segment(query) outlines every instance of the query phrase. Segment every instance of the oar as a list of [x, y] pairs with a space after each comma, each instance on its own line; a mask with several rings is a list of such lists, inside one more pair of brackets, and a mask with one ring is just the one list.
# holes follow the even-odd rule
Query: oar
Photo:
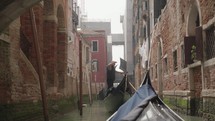
[[137, 91], [133, 85], [129, 82], [129, 84], [135, 91], [136, 92]]

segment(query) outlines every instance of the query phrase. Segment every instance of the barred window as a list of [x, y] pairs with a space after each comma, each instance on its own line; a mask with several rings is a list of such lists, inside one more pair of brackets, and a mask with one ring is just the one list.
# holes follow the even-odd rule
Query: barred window
[[215, 33], [214, 26], [210, 27], [210, 28], [206, 30], [206, 55], [207, 59], [210, 59], [215, 57]]
[[173, 53], [173, 61], [174, 71], [177, 71], [178, 67], [177, 62], [177, 51], [176, 49]]
[[166, 56], [163, 61], [164, 66], [163, 64], [164, 68], [164, 74], [168, 74], [168, 61]]

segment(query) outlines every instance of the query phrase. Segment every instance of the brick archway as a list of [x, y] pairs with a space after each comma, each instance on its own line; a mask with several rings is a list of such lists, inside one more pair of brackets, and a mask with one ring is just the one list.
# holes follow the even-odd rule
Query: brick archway
[[57, 66], [58, 82], [58, 91], [62, 92], [65, 86], [66, 75], [67, 71], [67, 57], [66, 59], [67, 55], [67, 37], [65, 23], [65, 19], [64, 10], [62, 5], [58, 5], [57, 10], [57, 21], [58, 19], [57, 28]]
[[202, 25], [201, 20], [201, 13], [198, 6], [198, 2], [194, 2], [190, 7], [189, 13], [187, 19], [187, 28], [186, 26], [187, 30], [187, 35], [190, 36], [195, 36], [195, 31], [196, 27], [197, 27]]
[[57, 72], [56, 70], [57, 66], [56, 62], [57, 58], [57, 37], [57, 18], [55, 12], [54, 5], [54, 1], [52, 0], [44, 0], [44, 27], [43, 29], [44, 35], [43, 46], [44, 44], [43, 56], [44, 64], [46, 68], [46, 75], [47, 73], [46, 81], [47, 91], [49, 94], [53, 94], [57, 93], [58, 81], [57, 76]]
[[[200, 105], [201, 96], [202, 88], [202, 79], [203, 74], [202, 69], [203, 71], [203, 66], [201, 65], [196, 65], [192, 67], [188, 67], [189, 71], [188, 71], [189, 89], [190, 93], [191, 91], [190, 98], [190, 109], [191, 115], [197, 115], [198, 113], [198, 109]], [[198, 0], [196, 0], [191, 3], [191, 4], [187, 20], [187, 33], [186, 31], [187, 36], [191, 38], [192, 36], [192, 40], [191, 47], [196, 46], [197, 50], [197, 57], [199, 52], [200, 54], [202, 51], [203, 50], [199, 49], [201, 47], [202, 49], [200, 42], [201, 44], [200, 34], [203, 32], [199, 32], [203, 30], [201, 30], [202, 20], [200, 6]], [[201, 51], [198, 51], [199, 50]]]

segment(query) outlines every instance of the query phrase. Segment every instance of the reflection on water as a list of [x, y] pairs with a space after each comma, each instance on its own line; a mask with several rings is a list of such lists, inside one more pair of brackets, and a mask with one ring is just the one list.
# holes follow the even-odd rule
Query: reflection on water
[[194, 116], [190, 116], [183, 114], [178, 114], [186, 121], [203, 121], [203, 118], [201, 117]]

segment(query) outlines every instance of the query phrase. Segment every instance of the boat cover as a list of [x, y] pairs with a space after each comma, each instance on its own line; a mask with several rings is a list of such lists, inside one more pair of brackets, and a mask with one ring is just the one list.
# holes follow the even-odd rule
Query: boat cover
[[166, 105], [161, 100], [156, 93], [151, 84], [151, 81], [149, 76], [149, 72], [147, 72], [145, 78], [144, 77], [144, 82], [141, 86], [130, 99], [121, 106], [120, 107], [112, 116], [107, 119], [107, 121], [183, 121], [183, 119], [173, 111]]

